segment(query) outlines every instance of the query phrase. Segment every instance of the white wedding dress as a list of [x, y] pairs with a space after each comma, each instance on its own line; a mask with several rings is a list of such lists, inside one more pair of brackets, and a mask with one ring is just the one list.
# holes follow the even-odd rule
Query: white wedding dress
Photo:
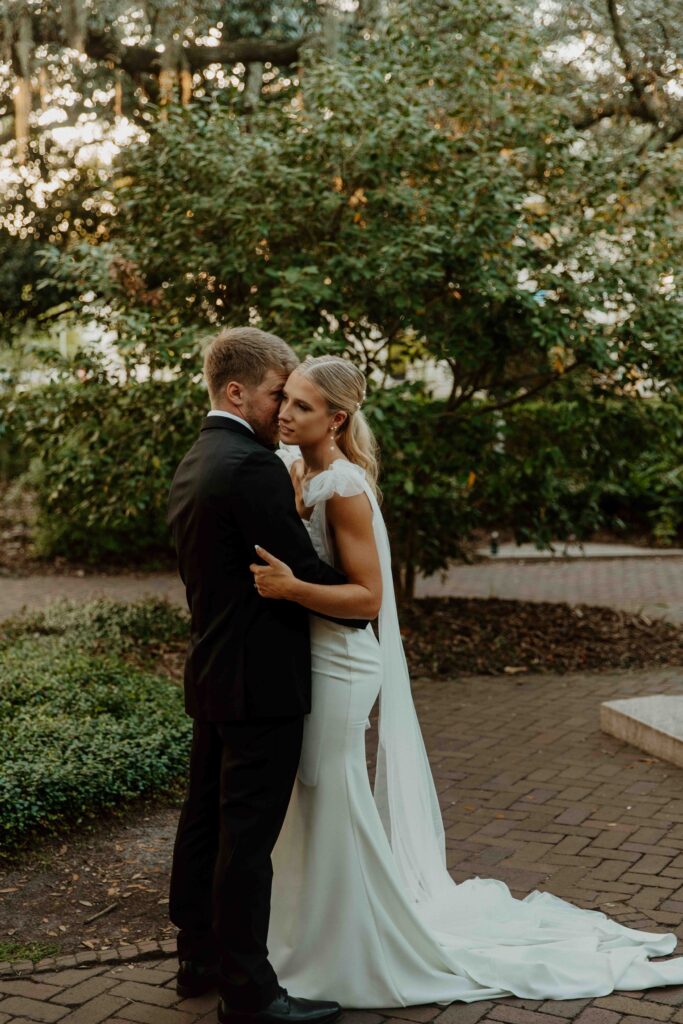
[[[440, 813], [413, 705], [398, 628], [387, 537], [380, 509], [360, 467], [340, 459], [305, 485], [304, 500], [313, 511], [307, 526], [319, 556], [330, 563], [334, 562], [326, 524], [325, 501], [333, 494], [366, 494], [372, 507], [374, 531], [382, 568], [383, 596], [378, 642], [371, 627], [356, 630], [310, 615], [313, 682], [312, 713], [306, 718], [301, 762], [286, 820], [273, 855], [274, 877], [269, 941], [270, 958], [282, 984], [299, 997], [335, 999], [348, 1008], [372, 1008], [479, 1000], [513, 995], [533, 999], [571, 999], [683, 983], [683, 957], [655, 963], [647, 959], [672, 953], [677, 943], [675, 935], [640, 932], [620, 925], [599, 912], [582, 910], [547, 893], [533, 892], [523, 900], [513, 898], [504, 882], [476, 877], [457, 885], [447, 873]], [[380, 692], [380, 745], [374, 797], [366, 768], [365, 735], [369, 714]], [[294, 449], [279, 452], [288, 465], [298, 453]]]

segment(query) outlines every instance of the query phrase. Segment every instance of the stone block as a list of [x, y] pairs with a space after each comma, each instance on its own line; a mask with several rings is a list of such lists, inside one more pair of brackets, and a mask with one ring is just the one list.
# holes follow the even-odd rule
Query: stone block
[[600, 708], [600, 726], [603, 731], [656, 757], [674, 764], [683, 768], [683, 696], [654, 695], [604, 702]]

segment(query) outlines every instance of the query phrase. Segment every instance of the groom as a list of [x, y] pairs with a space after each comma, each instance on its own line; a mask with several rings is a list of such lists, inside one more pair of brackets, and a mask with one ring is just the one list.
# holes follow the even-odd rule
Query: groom
[[[271, 854], [284, 820], [300, 756], [304, 715], [310, 711], [310, 650], [307, 612], [296, 604], [259, 598], [249, 567], [257, 543], [286, 562], [300, 579], [323, 584], [345, 583], [345, 577], [318, 559], [296, 510], [293, 489], [283, 462], [272, 453], [278, 438], [278, 414], [284, 382], [299, 360], [282, 339], [253, 328], [235, 328], [219, 332], [205, 352], [204, 371], [212, 406], [196, 442], [179, 465], [171, 487], [168, 513], [191, 614], [191, 634], [185, 668], [185, 709], [194, 720], [188, 787], [175, 840], [170, 892], [170, 919], [179, 928], [177, 989], [185, 998], [219, 987], [218, 1021], [245, 1024], [324, 1024], [340, 1015], [339, 1004], [294, 998], [280, 987], [267, 950], [272, 871]], [[366, 625], [346, 619], [346, 625]]]

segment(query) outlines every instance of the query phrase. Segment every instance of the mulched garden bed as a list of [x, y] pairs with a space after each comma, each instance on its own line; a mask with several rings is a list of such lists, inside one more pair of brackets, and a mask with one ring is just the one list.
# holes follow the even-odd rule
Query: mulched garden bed
[[[566, 673], [611, 671], [683, 664], [683, 627], [647, 617], [595, 606], [478, 598], [422, 598], [406, 605], [399, 611], [402, 637], [411, 674], [415, 678], [454, 679], [467, 675], [503, 675], [521, 673]], [[177, 643], [154, 651], [155, 667], [182, 683], [185, 643]]]
[[174, 792], [138, 801], [66, 832], [63, 836], [39, 839], [4, 862], [0, 859], [0, 960], [17, 961], [31, 954], [31, 946], [40, 945], [43, 956], [103, 949], [151, 938], [172, 938], [176, 931], [168, 918], [168, 883], [172, 850], [182, 796], [180, 784]]
[[603, 607], [477, 598], [425, 598], [404, 607], [400, 615], [403, 638], [411, 673], [416, 677], [453, 678], [467, 674], [487, 675], [512, 674], [519, 672], [546, 673], [593, 672], [683, 664], [683, 627]]

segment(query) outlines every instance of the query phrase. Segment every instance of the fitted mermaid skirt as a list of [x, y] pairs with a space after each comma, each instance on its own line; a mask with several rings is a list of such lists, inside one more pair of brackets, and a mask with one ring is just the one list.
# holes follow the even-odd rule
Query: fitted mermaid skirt
[[368, 717], [380, 690], [382, 672], [379, 646], [371, 628], [356, 630], [311, 616], [313, 687], [312, 710], [306, 720], [300, 768], [286, 820], [273, 855], [274, 876], [269, 943], [270, 957], [282, 984], [298, 997], [335, 999], [348, 1008], [373, 1008], [477, 1000], [513, 994], [524, 998], [570, 999], [605, 995], [617, 988], [628, 990], [683, 983], [683, 959], [652, 963], [648, 957], [667, 955], [676, 947], [675, 935], [639, 932], [620, 925], [598, 912], [581, 910], [547, 893], [534, 892], [524, 900], [516, 900], [500, 880], [475, 878], [457, 885], [446, 875], [438, 900], [416, 902], [405, 890], [371, 791], [366, 764], [365, 737]]

